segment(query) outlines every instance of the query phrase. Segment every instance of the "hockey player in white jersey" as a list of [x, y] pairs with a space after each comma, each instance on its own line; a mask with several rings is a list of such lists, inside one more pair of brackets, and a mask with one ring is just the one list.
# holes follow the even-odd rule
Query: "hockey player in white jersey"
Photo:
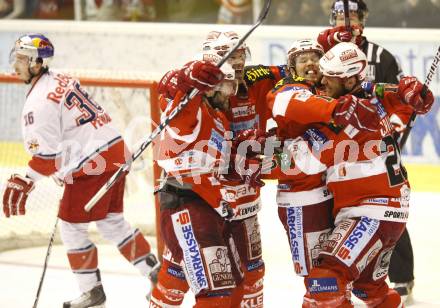
[[69, 76], [49, 70], [49, 64], [54, 54], [54, 48], [49, 39], [40, 34], [21, 36], [15, 43], [10, 56], [11, 63], [19, 79], [29, 85], [22, 114], [22, 130], [25, 148], [32, 157], [28, 164], [26, 175], [13, 174], [8, 181], [3, 198], [3, 210], [6, 216], [15, 215], [24, 215], [27, 196], [33, 189], [36, 181], [46, 176], [54, 176], [64, 182], [64, 193], [60, 203], [59, 215], [61, 230], [61, 237], [66, 248], [70, 266], [77, 279], [82, 295], [77, 299], [64, 303], [63, 307], [81, 308], [92, 307], [104, 307], [106, 299], [98, 267], [97, 248], [88, 236], [88, 226], [91, 221], [95, 221], [99, 232], [106, 239], [116, 244], [122, 255], [144, 275], [154, 282], [160, 264], [150, 250], [150, 246], [138, 229], [133, 229], [123, 217], [123, 202], [125, 178], [115, 184], [89, 213], [84, 212], [84, 205], [111, 176], [130, 155], [120, 134], [112, 125], [110, 116], [89, 95], [81, 86], [79, 82]]

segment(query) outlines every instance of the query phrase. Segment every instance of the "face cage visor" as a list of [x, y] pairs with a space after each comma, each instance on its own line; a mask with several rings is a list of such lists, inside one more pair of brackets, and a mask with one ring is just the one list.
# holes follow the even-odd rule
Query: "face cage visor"
[[[358, 16], [360, 23], [365, 26], [366, 18], [368, 14], [368, 10], [361, 10], [359, 9], [359, 5], [357, 2], [349, 1], [349, 12], [352, 13], [356, 13]], [[344, 6], [343, 1], [336, 1], [330, 17], [330, 25], [335, 27], [336, 23], [336, 15], [340, 14], [344, 16]]]

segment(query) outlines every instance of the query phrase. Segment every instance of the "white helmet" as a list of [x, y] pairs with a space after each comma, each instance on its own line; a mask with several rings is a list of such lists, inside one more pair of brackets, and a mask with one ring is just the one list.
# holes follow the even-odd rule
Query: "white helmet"
[[368, 62], [366, 56], [355, 43], [343, 42], [338, 44], [331, 48], [319, 61], [320, 69], [324, 76], [344, 78], [352, 77], [357, 75], [359, 80], [364, 80], [366, 76], [366, 70]]
[[30, 34], [28, 35], [24, 35], [18, 38], [13, 47], [10, 54], [10, 62], [15, 61], [15, 54], [25, 55], [29, 57], [30, 67], [32, 67], [38, 63], [42, 63], [43, 68], [48, 66], [54, 55], [54, 46], [47, 37], [41, 34]]
[[304, 52], [313, 51], [317, 52], [320, 56], [321, 57], [324, 53], [323, 47], [315, 40], [309, 39], [302, 39], [294, 42], [291, 46], [287, 54], [287, 65], [289, 68], [294, 66], [295, 60], [296, 57], [300, 54]]
[[[213, 31], [209, 32], [205, 41], [203, 44], [203, 53], [207, 52], [216, 53], [222, 57], [232, 48], [238, 43], [240, 38], [236, 32], [232, 31]], [[246, 54], [246, 60], [250, 55], [248, 47], [243, 43], [238, 50], [244, 50]]]

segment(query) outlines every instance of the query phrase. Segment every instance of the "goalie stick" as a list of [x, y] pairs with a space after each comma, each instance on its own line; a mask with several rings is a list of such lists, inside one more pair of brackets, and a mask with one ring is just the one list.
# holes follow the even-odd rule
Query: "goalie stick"
[[[423, 87], [421, 95], [423, 99], [425, 97], [428, 90], [429, 84], [431, 83], [433, 76], [437, 69], [439, 65], [440, 59], [440, 45], [434, 57], [433, 62], [431, 66], [427, 76], [424, 84]], [[417, 115], [414, 111], [411, 115], [409, 123], [407, 128], [404, 132], [400, 140], [400, 141], [399, 145], [402, 150], [405, 145], [411, 130], [414, 126]]]
[[[164, 129], [175, 116], [187, 105], [190, 100], [196, 96], [200, 92], [196, 89], [193, 89], [188, 96], [185, 96], [183, 100], [179, 104], [159, 125], [141, 145], [128, 161], [118, 169], [115, 173], [98, 191], [89, 201], [84, 207], [85, 211], [89, 212], [93, 207], [124, 173], [128, 171], [133, 161], [137, 159], [152, 142]], [[257, 21], [229, 52], [225, 55], [217, 65], [217, 67], [221, 67], [230, 57], [233, 52], [237, 50], [250, 35], [267, 17], [271, 4], [271, 0], [266, 0], [263, 8]]]

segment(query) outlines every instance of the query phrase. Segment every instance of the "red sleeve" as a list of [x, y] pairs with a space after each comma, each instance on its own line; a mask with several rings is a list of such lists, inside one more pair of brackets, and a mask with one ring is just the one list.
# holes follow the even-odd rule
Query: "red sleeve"
[[[194, 129], [198, 123], [197, 115], [199, 112], [200, 108], [199, 108], [202, 101], [202, 95], [197, 95], [191, 100], [190, 100], [186, 106], [170, 121], [169, 126], [179, 132], [179, 135], [187, 135], [193, 133]], [[185, 94], [180, 91], [178, 91], [175, 98], [167, 103], [167, 107], [164, 111], [164, 116], [169, 116], [177, 107], [184, 98]]]
[[[337, 103], [337, 100], [325, 96], [313, 95], [305, 84], [289, 84], [281, 87], [274, 92], [269, 93], [267, 97], [269, 107], [272, 111], [272, 115], [276, 121], [280, 120], [284, 122], [294, 121], [300, 124], [307, 125], [313, 123], [329, 123], [331, 120], [333, 115], [333, 111]], [[297, 89], [299, 88], [303, 88], [305, 90]]]
[[35, 156], [33, 156], [31, 160], [30, 160], [28, 164], [30, 168], [31, 168], [37, 172], [45, 176], [49, 176], [53, 174], [57, 171], [56, 164], [56, 159], [45, 159]]

